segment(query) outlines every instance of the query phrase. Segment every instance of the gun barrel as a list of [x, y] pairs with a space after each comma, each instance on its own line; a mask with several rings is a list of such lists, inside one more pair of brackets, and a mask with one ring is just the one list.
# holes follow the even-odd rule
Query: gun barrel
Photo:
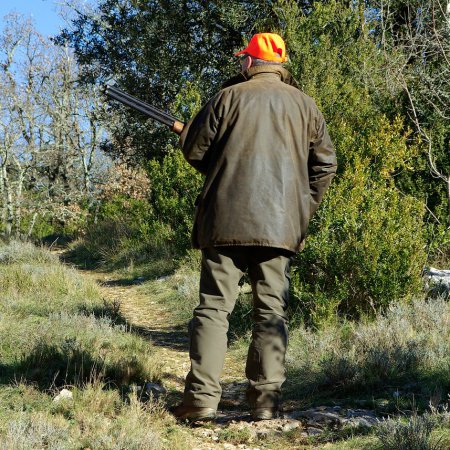
[[170, 127], [175, 133], [180, 134], [184, 126], [184, 123], [167, 113], [159, 109], [154, 107], [143, 101], [113, 86], [108, 86], [104, 89], [107, 96], [122, 103], [166, 125]]

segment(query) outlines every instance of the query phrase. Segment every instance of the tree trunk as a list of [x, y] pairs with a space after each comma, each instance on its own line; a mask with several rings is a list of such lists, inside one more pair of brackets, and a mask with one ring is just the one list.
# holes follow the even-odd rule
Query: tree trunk
[[8, 175], [5, 164], [2, 168], [2, 176], [4, 185], [4, 189], [5, 197], [4, 196], [5, 204], [5, 212], [6, 216], [5, 225], [5, 235], [8, 240], [11, 238], [13, 228], [14, 214], [14, 209], [11, 188], [9, 181]]
[[448, 228], [450, 228], [450, 173], [449, 171], [447, 178], [447, 196], [448, 214], [448, 219], [447, 224], [448, 222]]
[[31, 237], [38, 214], [36, 211], [33, 215], [28, 231], [27, 236], [28, 241]]
[[14, 235], [16, 239], [20, 239], [21, 228], [22, 210], [21, 205], [22, 207], [22, 198], [23, 186], [25, 175], [25, 170], [21, 166], [19, 161], [15, 158], [14, 158], [17, 168], [19, 172], [19, 175], [17, 183], [15, 199], [14, 216]]

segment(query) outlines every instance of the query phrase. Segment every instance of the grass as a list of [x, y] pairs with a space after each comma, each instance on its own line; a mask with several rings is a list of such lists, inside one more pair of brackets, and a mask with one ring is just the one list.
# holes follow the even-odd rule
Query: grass
[[161, 368], [152, 356], [153, 352], [151, 344], [143, 339], [128, 332], [126, 325], [114, 323], [113, 314], [103, 300], [96, 285], [88, 282], [73, 269], [64, 266], [45, 250], [14, 243], [1, 249], [0, 256], [4, 262], [0, 267], [1, 286], [0, 303], [0, 343], [1, 367], [0, 380], [11, 379], [18, 376], [26, 378], [45, 386], [51, 380], [60, 384], [67, 383], [74, 384], [86, 382], [94, 375], [119, 385], [146, 379], [159, 380]]
[[441, 298], [431, 301], [417, 300], [408, 304], [395, 304], [384, 314], [371, 321], [339, 323], [317, 331], [300, 327], [291, 333], [290, 348], [287, 359], [289, 384], [288, 389], [291, 397], [307, 397], [321, 392], [326, 396], [371, 396], [382, 392], [397, 400], [409, 392], [424, 399], [426, 405], [432, 395], [444, 399], [450, 390], [450, 305]]
[[105, 270], [125, 272], [130, 275], [141, 276], [152, 279], [173, 272], [178, 263], [176, 259], [179, 254], [173, 246], [166, 243], [164, 239], [154, 238], [159, 234], [147, 228], [148, 226], [144, 217], [139, 217], [135, 224], [131, 216], [125, 220], [113, 219], [106, 219], [101, 221], [96, 225], [89, 228], [85, 236], [76, 240], [70, 244], [65, 255], [67, 261], [81, 268], [91, 269], [100, 268]]
[[[189, 447], [190, 438], [182, 428], [175, 427], [174, 420], [157, 401], [140, 402], [132, 392], [130, 384], [161, 380], [162, 366], [150, 341], [131, 332], [130, 327], [116, 320], [114, 306], [104, 302], [96, 285], [86, 280], [76, 271], [59, 263], [57, 258], [44, 249], [15, 242], [8, 245], [0, 245], [0, 449], [32, 448], [61, 449], [85, 448], [106, 449], [159, 449], [168, 448], [181, 449]], [[52, 399], [64, 386], [73, 392], [73, 399], [55, 403]]]
[[0, 389], [0, 448], [15, 450], [21, 448], [72, 449], [76, 448], [109, 449], [164, 449], [168, 448], [181, 449], [190, 448], [191, 440], [186, 431], [180, 428], [175, 430], [174, 421], [157, 402], [141, 403], [138, 398], [131, 396], [126, 403], [116, 390], [105, 390], [101, 383], [93, 382], [79, 388], [72, 387], [73, 400], [66, 400], [56, 403], [52, 401], [52, 397], [27, 384], [21, 384]]
[[[96, 285], [72, 269], [59, 263], [58, 259], [45, 250], [26, 244], [0, 245], [0, 448], [11, 448], [182, 449], [195, 447], [188, 428], [177, 424], [159, 401], [141, 402], [129, 387], [146, 381], [161, 381], [163, 374], [160, 356], [149, 341], [134, 333], [117, 313], [115, 305], [105, 302]], [[305, 407], [322, 403], [375, 409], [380, 416], [390, 414], [397, 417], [369, 431], [354, 429], [329, 430], [319, 436], [305, 437], [299, 429], [258, 439], [247, 429], [231, 424], [218, 433], [219, 443], [247, 444], [267, 448], [387, 449], [386, 439], [393, 439], [394, 447], [410, 438], [417, 442], [423, 437], [424, 449], [450, 447], [450, 428], [447, 411], [437, 411], [437, 405], [446, 406], [450, 389], [450, 314], [449, 305], [442, 298], [428, 301], [417, 300], [408, 304], [398, 303], [374, 320], [328, 324], [318, 331], [300, 325], [290, 331], [285, 398]], [[198, 253], [192, 251], [173, 273], [168, 272], [164, 262], [140, 266], [127, 265], [121, 272], [130, 277], [146, 275], [150, 279], [137, 289], [155, 301], [164, 302], [177, 324], [186, 324], [198, 302], [198, 266]], [[232, 359], [244, 363], [249, 341], [251, 301], [247, 286], [243, 286], [231, 322], [230, 331]], [[425, 421], [430, 400], [433, 420], [427, 429], [413, 422], [411, 412], [417, 404], [417, 421]], [[55, 403], [52, 399], [64, 386], [72, 391], [73, 399]], [[291, 323], [299, 323], [297, 316]], [[157, 278], [166, 275], [163, 281]]]

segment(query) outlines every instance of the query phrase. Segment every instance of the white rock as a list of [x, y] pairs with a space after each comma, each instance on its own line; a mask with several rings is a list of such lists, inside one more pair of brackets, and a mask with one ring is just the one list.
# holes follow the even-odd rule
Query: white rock
[[299, 427], [300, 426], [300, 422], [290, 422], [285, 424], [284, 424], [281, 429], [281, 431], [286, 432], [288, 432]]
[[73, 395], [72, 392], [67, 389], [63, 389], [53, 400], [54, 402], [58, 402], [64, 400], [71, 400], [73, 399]]
[[441, 270], [430, 267], [424, 272], [425, 282], [426, 288], [430, 289], [435, 288], [440, 288], [444, 290], [450, 290], [450, 270]]

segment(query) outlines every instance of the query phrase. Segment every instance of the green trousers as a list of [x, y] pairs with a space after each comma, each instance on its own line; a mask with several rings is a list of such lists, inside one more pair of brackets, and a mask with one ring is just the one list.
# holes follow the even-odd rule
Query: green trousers
[[263, 407], [279, 407], [281, 400], [281, 387], [285, 379], [284, 363], [288, 337], [286, 312], [288, 301], [290, 276], [289, 272], [294, 253], [271, 247], [242, 246], [203, 248], [200, 287], [200, 303], [194, 310], [193, 317], [189, 324], [191, 369], [187, 375], [183, 403], [186, 405], [217, 408], [221, 395], [220, 377], [223, 367], [227, 345], [228, 317], [232, 313], [238, 294], [238, 284], [246, 269], [251, 280], [253, 296], [253, 321], [252, 340], [249, 348], [246, 365], [246, 376], [249, 382], [246, 395], [250, 408]]

